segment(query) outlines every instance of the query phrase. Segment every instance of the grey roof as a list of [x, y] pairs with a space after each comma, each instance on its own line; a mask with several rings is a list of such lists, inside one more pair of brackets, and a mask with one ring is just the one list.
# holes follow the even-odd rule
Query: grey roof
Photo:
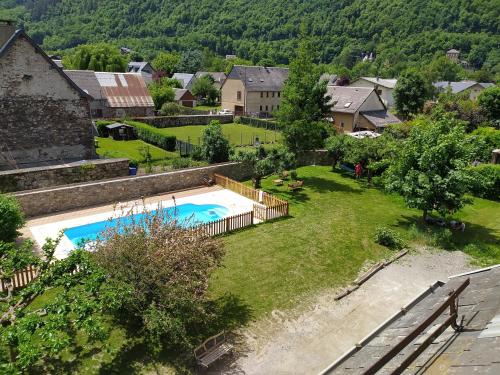
[[181, 100], [184, 95], [190, 91], [186, 89], [182, 89], [174, 88], [174, 100], [177, 101]]
[[453, 94], [459, 93], [472, 87], [477, 84], [478, 84], [484, 88], [490, 87], [495, 85], [492, 83], [479, 83], [475, 81], [464, 81], [456, 82], [442, 81], [438, 81], [440, 82], [435, 82], [434, 85], [439, 91], [445, 91], [450, 87]]
[[327, 86], [327, 95], [331, 97], [330, 104], [332, 104], [333, 102], [332, 111], [337, 112], [354, 113], [358, 111], [361, 106], [366, 100], [369, 96], [374, 90], [374, 88], [368, 87], [361, 87], [339, 86]]
[[215, 80], [213, 81], [217, 83], [217, 82], [222, 84], [225, 80], [227, 76], [226, 75], [224, 72], [197, 72], [195, 75], [196, 78], [200, 78], [204, 76], [209, 75]]
[[194, 77], [194, 74], [186, 73], [174, 73], [172, 77], [173, 79], [177, 79], [182, 85], [184, 89], [188, 89], [191, 87], [192, 81]]
[[[149, 62], [129, 62], [128, 65], [128, 72], [132, 72], [141, 73], [144, 71], [146, 71], [148, 73], [152, 72], [154, 70]], [[147, 67], [149, 71], [144, 70], [146, 69]]]
[[455, 49], [451, 49], [446, 52], [448, 53], [459, 53], [460, 51]]
[[398, 123], [402, 123], [397, 117], [386, 110], [378, 110], [376, 111], [364, 111], [360, 112], [362, 116], [368, 120], [372, 124], [377, 128], [384, 127], [388, 125]]
[[253, 66], [234, 65], [227, 78], [228, 79], [237, 79], [243, 82], [247, 91], [281, 91], [288, 76], [289, 71], [288, 68]]
[[375, 77], [362, 77], [359, 79], [362, 79], [371, 83], [392, 89], [394, 88], [397, 82], [397, 79], [386, 79]]
[[101, 87], [97, 79], [94, 71], [84, 70], [66, 70], [64, 71], [69, 78], [73, 81], [84, 91], [90, 95], [93, 99], [98, 100], [104, 99]]
[[120, 123], [113, 123], [105, 126], [107, 127], [105, 128], [110, 129], [121, 128], [123, 127], [132, 128], [134, 127], [126, 124]]
[[[470, 277], [470, 283], [460, 295], [458, 301], [458, 311], [459, 319], [463, 318], [464, 331], [458, 333], [449, 327], [438, 337], [433, 342], [402, 374], [429, 372], [443, 374], [500, 374], [500, 265], [453, 277], [446, 283], [439, 282], [405, 308], [405, 313], [400, 312], [362, 341], [359, 347], [352, 349], [328, 369], [324, 374], [361, 374], [405, 337], [436, 310], [439, 305], [448, 297], [449, 293]], [[388, 373], [420, 345], [426, 337], [449, 317], [449, 308], [430, 326], [377, 373]]]

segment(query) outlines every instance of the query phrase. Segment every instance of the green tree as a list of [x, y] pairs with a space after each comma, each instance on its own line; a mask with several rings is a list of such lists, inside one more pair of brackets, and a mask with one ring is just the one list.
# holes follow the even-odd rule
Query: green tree
[[99, 43], [97, 44], [90, 44], [77, 46], [74, 51], [63, 58], [63, 64], [66, 69], [91, 70], [105, 72], [127, 72], [127, 59], [122, 55], [117, 47], [113, 45], [105, 43]]
[[177, 65], [177, 71], [184, 73], [190, 73], [194, 74], [201, 69], [203, 62], [203, 56], [201, 51], [197, 50], [186, 50], [182, 55]]
[[452, 61], [448, 58], [446, 56], [442, 56], [432, 61], [427, 67], [425, 71], [426, 79], [430, 82], [442, 81], [446, 81], [451, 82], [458, 81], [462, 78], [465, 73], [463, 68], [458, 64]]
[[214, 104], [218, 96], [218, 90], [214, 86], [214, 81], [211, 75], [205, 75], [197, 79], [196, 79], [191, 89], [191, 91], [195, 96], [200, 97], [204, 100], [207, 104], [212, 105]]
[[177, 66], [180, 61], [180, 55], [174, 53], [164, 52], [160, 52], [155, 58], [152, 62], [152, 66], [153, 66], [155, 70], [164, 72], [167, 76], [171, 76], [176, 70]]
[[329, 137], [325, 142], [325, 146], [329, 153], [332, 157], [332, 170], [336, 170], [335, 169], [338, 163], [342, 161], [354, 140], [351, 136], [341, 134], [335, 135]]
[[400, 76], [394, 90], [393, 95], [397, 112], [403, 116], [408, 117], [422, 111], [425, 101], [431, 97], [431, 90], [430, 85], [416, 69], [409, 69]]
[[500, 86], [493, 86], [483, 90], [478, 97], [478, 103], [484, 110], [487, 114], [490, 119], [497, 122], [500, 118]]
[[401, 194], [408, 206], [422, 210], [424, 219], [432, 211], [436, 211], [443, 216], [454, 213], [469, 202], [465, 195], [471, 184], [470, 175], [467, 171], [470, 157], [470, 150], [466, 141], [463, 123], [449, 116], [446, 116], [438, 120], [421, 119], [416, 122], [408, 137], [399, 148], [400, 152], [389, 169], [386, 178], [388, 190]]
[[225, 162], [229, 160], [230, 149], [230, 145], [228, 140], [224, 136], [222, 132], [222, 128], [219, 121], [211, 121], [209, 125], [204, 129], [202, 137], [202, 144], [201, 151], [204, 159], [210, 163], [216, 163]]
[[473, 151], [472, 154], [471, 161], [477, 161], [486, 163], [490, 161], [492, 157], [492, 151], [500, 147], [500, 131], [492, 127], [480, 127], [467, 136], [467, 141], [471, 146]]
[[171, 80], [164, 78], [159, 81], [152, 82], [148, 85], [148, 89], [157, 110], [160, 110], [165, 103], [171, 102], [174, 100], [175, 94], [173, 89], [171, 85], [176, 82], [171, 82], [177, 80]]
[[9, 242], [13, 242], [18, 235], [18, 230], [24, 226], [25, 220], [20, 206], [18, 201], [12, 196], [0, 194], [0, 241]]

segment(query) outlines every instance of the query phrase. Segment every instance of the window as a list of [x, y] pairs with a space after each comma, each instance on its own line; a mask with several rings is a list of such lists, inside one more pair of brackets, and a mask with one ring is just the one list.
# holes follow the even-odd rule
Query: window
[[260, 97], [263, 98], [263, 96], [264, 92], [260, 92]]
[[344, 104], [344, 108], [349, 108], [352, 103], [353, 102], [348, 102]]
[[377, 93], [379, 96], [382, 95], [382, 90], [378, 89], [377, 92]]
[[344, 122], [341, 122], [341, 126], [340, 124], [341, 128], [344, 128]]
[[273, 99], [275, 96], [275, 92], [273, 90], [272, 95]]
[[274, 105], [271, 106], [271, 111], [275, 110], [274, 109]]
[[263, 109], [263, 106], [261, 104], [260, 106], [260, 111], [264, 110]]
[[237, 100], [240, 101], [241, 99], [241, 91], [237, 91]]
[[266, 92], [266, 96], [268, 99], [269, 95], [269, 92]]
[[266, 113], [268, 110], [268, 105], [266, 105], [265, 107]]
[[278, 98], [279, 98], [281, 93], [280, 92], [276, 93], [278, 94]]

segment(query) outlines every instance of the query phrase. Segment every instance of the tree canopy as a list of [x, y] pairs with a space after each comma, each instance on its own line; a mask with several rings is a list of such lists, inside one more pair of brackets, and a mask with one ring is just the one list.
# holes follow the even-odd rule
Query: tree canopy
[[66, 69], [87, 70], [92, 70], [102, 72], [127, 72], [127, 61], [116, 46], [105, 43], [95, 44], [81, 45], [76, 47], [74, 51], [63, 58], [63, 64]]

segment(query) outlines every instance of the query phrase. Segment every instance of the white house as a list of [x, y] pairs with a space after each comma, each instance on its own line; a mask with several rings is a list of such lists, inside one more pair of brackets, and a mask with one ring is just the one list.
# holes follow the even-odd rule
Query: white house
[[350, 86], [355, 87], [366, 87], [375, 88], [386, 107], [390, 108], [394, 105], [393, 90], [397, 82], [397, 79], [384, 79], [376, 77], [362, 77], [350, 84]]

